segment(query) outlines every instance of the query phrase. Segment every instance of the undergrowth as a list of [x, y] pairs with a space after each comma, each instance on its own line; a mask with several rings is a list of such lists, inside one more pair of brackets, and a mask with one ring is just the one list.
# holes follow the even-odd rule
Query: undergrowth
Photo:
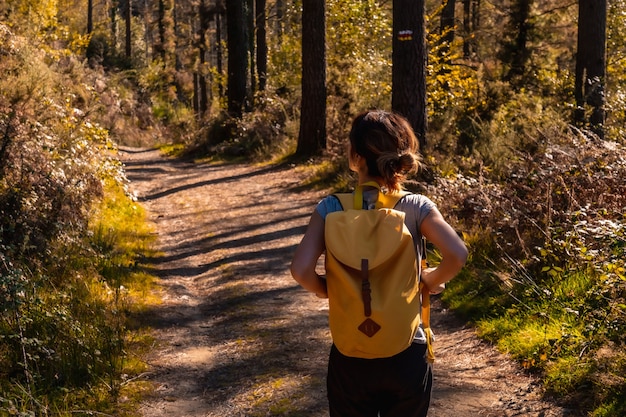
[[449, 285], [443, 298], [453, 308], [476, 324], [479, 334], [519, 361], [522, 366], [543, 376], [547, 392], [596, 416], [621, 416], [626, 405], [624, 394], [626, 389], [626, 337], [626, 217], [622, 209], [626, 206], [626, 149], [618, 143], [600, 140], [590, 133], [554, 123], [533, 131], [528, 128], [534, 124], [526, 121], [524, 133], [535, 145], [523, 152], [519, 147], [508, 149], [507, 166], [491, 172], [484, 166], [475, 166], [475, 175], [464, 174], [460, 171], [439, 177], [430, 188], [430, 193], [463, 232], [471, 253], [469, 268]]
[[[33, 42], [13, 36], [7, 26], [0, 25], [0, 261], [0, 412], [12, 415], [131, 414], [134, 399], [147, 387], [134, 378], [144, 367], [128, 353], [143, 349], [148, 336], [138, 330], [128, 331], [128, 314], [151, 300], [151, 277], [142, 271], [142, 258], [149, 255], [151, 238], [140, 208], [118, 187], [125, 182], [121, 168], [108, 154], [112, 139], [128, 145], [152, 145], [166, 135], [185, 145], [169, 147], [167, 151], [182, 157], [291, 162], [299, 127], [299, 40], [289, 35], [271, 55], [268, 89], [251, 99], [255, 108], [236, 121], [226, 115], [217, 96], [207, 116], [198, 117], [182, 98], [191, 94], [190, 81], [180, 90], [161, 62], [107, 73], [101, 68], [91, 69], [68, 49], [48, 46], [66, 43], [76, 50], [97, 46], [98, 39], [54, 31], [58, 13], [44, 16], [51, 24], [27, 18], [19, 26], [28, 32], [49, 34]], [[424, 150], [425, 168], [411, 186], [433, 198], [470, 247], [470, 264], [448, 287], [442, 298], [456, 311], [477, 325], [480, 335], [514, 357], [523, 367], [542, 376], [548, 393], [600, 416], [626, 415], [626, 277], [625, 264], [626, 150], [612, 140], [623, 140], [624, 99], [619, 74], [623, 73], [619, 58], [609, 69], [611, 83], [607, 142], [569, 125], [568, 104], [573, 82], [561, 65], [545, 65], [524, 88], [515, 88], [499, 78], [497, 63], [491, 59], [472, 61], [453, 53], [462, 45], [441, 45], [435, 29], [428, 30], [431, 55], [428, 60], [429, 146]], [[305, 185], [347, 190], [354, 182], [345, 162], [345, 142], [351, 116], [369, 107], [389, 107], [390, 22], [382, 9], [369, 2], [329, 2], [328, 149], [323, 156], [299, 163], [312, 174]], [[348, 9], [356, 19], [345, 19]]]
[[146, 299], [152, 278], [141, 271], [141, 260], [150, 254], [152, 238], [141, 209], [124, 191], [125, 178], [121, 165], [111, 155], [114, 149], [106, 129], [90, 118], [90, 93], [82, 78], [76, 78], [78, 63], [70, 59], [65, 72], [48, 66], [46, 51], [30, 48], [27, 41], [15, 36], [0, 24], [0, 70], [4, 75], [0, 81], [0, 249], [0, 414], [28, 416], [69, 415], [99, 413], [126, 415], [135, 396], [147, 387], [132, 380], [145, 366], [130, 353], [139, 351], [150, 338], [140, 332], [128, 333], [128, 314], [142, 305], [137, 301]]

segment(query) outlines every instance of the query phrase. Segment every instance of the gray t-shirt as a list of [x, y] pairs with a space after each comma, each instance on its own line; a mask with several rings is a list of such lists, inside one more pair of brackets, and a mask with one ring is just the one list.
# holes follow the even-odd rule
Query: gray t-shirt
[[[417, 256], [421, 253], [422, 237], [420, 229], [421, 223], [436, 206], [429, 198], [420, 194], [408, 194], [400, 199], [394, 208], [405, 213], [405, 224], [412, 235]], [[321, 200], [317, 205], [316, 210], [325, 221], [327, 215], [334, 212], [343, 210], [338, 198], [331, 195]], [[376, 201], [378, 190], [374, 189], [372, 190], [364, 191], [363, 207], [372, 209]], [[415, 336], [414, 343], [426, 344], [426, 338], [421, 326]]]

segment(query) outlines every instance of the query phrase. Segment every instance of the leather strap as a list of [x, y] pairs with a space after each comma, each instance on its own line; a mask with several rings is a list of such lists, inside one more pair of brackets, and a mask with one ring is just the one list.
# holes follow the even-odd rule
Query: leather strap
[[369, 274], [368, 259], [361, 259], [361, 268], [362, 290], [362, 298], [364, 305], [364, 314], [366, 317], [370, 317], [372, 313], [371, 306], [371, 300], [372, 302], [371, 293], [371, 288], [369, 280]]

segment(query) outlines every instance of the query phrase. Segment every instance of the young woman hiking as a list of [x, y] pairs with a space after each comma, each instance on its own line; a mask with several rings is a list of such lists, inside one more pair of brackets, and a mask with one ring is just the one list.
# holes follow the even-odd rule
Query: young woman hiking
[[[335, 341], [331, 348], [328, 366], [327, 385], [330, 417], [423, 417], [427, 415], [432, 385], [432, 369], [426, 357], [427, 349], [424, 330], [417, 328], [413, 339], [409, 338], [408, 347], [401, 352], [388, 357], [367, 358], [350, 356], [340, 352]], [[402, 117], [393, 113], [377, 110], [362, 113], [354, 119], [350, 133], [349, 166], [358, 176], [358, 189], [363, 195], [363, 209], [374, 209], [380, 194], [399, 193], [407, 174], [417, 171], [419, 164], [418, 144], [410, 124]], [[462, 268], [467, 258], [467, 249], [452, 227], [445, 221], [433, 202], [423, 195], [407, 193], [395, 205], [394, 209], [404, 212], [404, 224], [410, 233], [416, 253], [421, 247], [422, 236], [428, 239], [441, 252], [442, 260], [437, 267], [424, 270], [421, 275], [422, 291], [439, 294], [445, 286]], [[337, 197], [328, 196], [319, 202], [311, 217], [306, 232], [293, 257], [291, 271], [294, 278], [303, 288], [322, 298], [328, 297], [327, 280], [316, 272], [317, 261], [326, 249], [325, 224], [328, 214], [344, 210]]]

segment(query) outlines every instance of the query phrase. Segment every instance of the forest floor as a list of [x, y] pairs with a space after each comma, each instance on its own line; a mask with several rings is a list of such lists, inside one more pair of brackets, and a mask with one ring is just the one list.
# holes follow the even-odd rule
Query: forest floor
[[[158, 278], [163, 302], [149, 307], [139, 318], [152, 332], [156, 341], [154, 350], [145, 358], [149, 365], [148, 377], [155, 389], [142, 403], [139, 412], [143, 417], [247, 417], [262, 416], [327, 417], [325, 378], [330, 339], [327, 323], [327, 301], [319, 299], [301, 289], [290, 276], [289, 265], [293, 251], [304, 232], [310, 214], [325, 191], [301, 187], [304, 172], [292, 166], [259, 166], [244, 164], [197, 164], [162, 157], [157, 150], [121, 148], [119, 158], [124, 162], [131, 189], [145, 208], [158, 236], [157, 249], [163, 254], [150, 261], [149, 267]], [[429, 417], [501, 416], [550, 417], [583, 415], [575, 410], [561, 408], [544, 397], [539, 382], [491, 346], [477, 338], [473, 329], [435, 300], [432, 313], [432, 326], [436, 335], [433, 395]]]

